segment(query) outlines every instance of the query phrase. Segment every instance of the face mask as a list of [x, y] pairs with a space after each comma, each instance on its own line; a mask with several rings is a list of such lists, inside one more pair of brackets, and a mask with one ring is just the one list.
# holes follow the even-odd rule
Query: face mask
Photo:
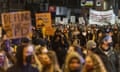
[[35, 48], [31, 45], [29, 46], [28, 47], [28, 51], [32, 53], [33, 53], [34, 49]]
[[87, 70], [92, 70], [93, 68], [93, 66], [91, 65], [86, 65]]
[[112, 47], [113, 45], [112, 41], [110, 44], [109, 42], [109, 46]]
[[26, 56], [26, 62], [27, 64], [31, 64], [32, 60], [32, 55], [28, 55], [30, 56]]
[[94, 52], [95, 52], [96, 48], [92, 48], [91, 51]]
[[90, 31], [87, 32], [90, 33]]
[[31, 45], [27, 47], [27, 52], [26, 56], [31, 56], [33, 54], [34, 50], [32, 45]]
[[82, 35], [85, 36], [87, 35], [86, 32], [83, 32]]
[[45, 47], [42, 52], [45, 53], [49, 52], [48, 51]]
[[99, 29], [96, 29], [97, 32]]

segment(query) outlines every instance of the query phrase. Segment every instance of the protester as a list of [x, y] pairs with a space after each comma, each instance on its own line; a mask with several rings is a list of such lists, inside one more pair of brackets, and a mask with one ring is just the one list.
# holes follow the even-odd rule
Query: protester
[[120, 38], [120, 33], [118, 29], [119, 28], [115, 28], [113, 32], [113, 37], [112, 35], [113, 41], [113, 46], [117, 52], [120, 52], [120, 47], [119, 49], [120, 45], [119, 47], [120, 43], [120, 39], [119, 36]]
[[80, 44], [82, 47], [85, 47], [87, 39], [87, 32], [86, 31], [82, 31], [79, 36]]
[[4, 72], [11, 66], [13, 65], [11, 64], [10, 64], [8, 59], [4, 50], [0, 50], [0, 72]]
[[69, 53], [74, 52], [74, 51], [78, 53], [83, 57], [84, 57], [83, 51], [82, 50], [82, 46], [81, 48], [79, 39], [74, 39], [72, 43], [69, 47], [67, 51], [67, 53]]
[[[0, 58], [0, 70], [4, 70], [3, 71], [7, 70], [7, 72], [27, 72], [24, 70], [29, 70], [27, 69], [31, 68], [30, 71], [34, 70], [37, 72], [61, 72], [61, 68], [64, 72], [89, 72], [87, 71], [96, 72], [101, 72], [103, 69], [103, 72], [119, 72], [120, 70], [120, 37], [119, 39], [120, 33], [119, 28], [118, 26], [112, 27], [112, 25], [98, 26], [100, 25], [83, 25], [73, 24], [69, 24], [67, 25], [58, 25], [54, 26], [55, 30], [55, 33], [52, 35], [45, 35], [45, 33], [43, 30], [43, 26], [39, 26], [42, 28], [37, 28], [33, 30], [32, 37], [31, 39], [27, 39], [30, 37], [23, 37], [15, 39], [3, 40], [1, 41], [0, 46], [0, 54], [1, 55]], [[91, 67], [93, 68], [88, 68], [87, 65], [89, 66], [89, 62], [90, 60], [93, 66]], [[30, 57], [29, 54], [29, 50], [26, 48], [30, 47], [29, 46], [34, 48], [33, 50], [31, 47], [30, 52]], [[1, 63], [8, 63], [7, 66], [1, 65]], [[28, 63], [25, 59], [27, 59], [27, 56], [29, 56]], [[30, 43], [34, 44], [34, 46], [31, 46]], [[96, 65], [94, 64], [98, 63], [100, 64]], [[27, 55], [27, 50], [28, 50], [28, 54]], [[2, 56], [5, 55], [5, 58]], [[24, 55], [22, 54], [25, 53]], [[32, 49], [32, 53], [31, 51]]]
[[119, 65], [119, 61], [118, 56], [115, 52], [111, 46], [111, 37], [109, 36], [107, 36], [103, 37], [103, 38], [100, 44], [99, 49], [98, 47], [95, 53], [98, 54], [99, 58], [100, 57], [104, 64], [106, 69], [107, 69], [107, 72], [120, 72], [118, 71]]
[[83, 66], [81, 59], [82, 61], [82, 57], [76, 52], [72, 52], [68, 54], [67, 55], [65, 61], [65, 63], [63, 67], [63, 72], [81, 72], [82, 68], [82, 64]]
[[61, 72], [61, 71], [58, 61], [56, 54], [54, 51], [48, 51], [47, 53], [49, 57], [52, 62], [53, 71], [50, 72]]
[[66, 42], [66, 38], [65, 35], [61, 32], [63, 31], [60, 30], [56, 31], [52, 41], [52, 50], [55, 51], [58, 58], [58, 61], [60, 65], [61, 68], [63, 66], [61, 65], [65, 62], [64, 61], [67, 51], [68, 45], [69, 47], [67, 40]]
[[19, 46], [17, 49], [16, 57], [17, 61], [16, 64], [11, 67], [6, 71], [8, 72], [39, 72], [37, 68], [32, 67], [31, 63], [32, 57], [33, 47], [32, 49], [31, 45], [21, 45], [23, 46]]
[[61, 71], [58, 64], [56, 54], [55, 56], [55, 52], [51, 51], [46, 52], [48, 53], [41, 53], [43, 54], [39, 55], [40, 61], [42, 65], [42, 67], [41, 72], [61, 72]]
[[104, 65], [100, 59], [96, 54], [90, 54], [88, 55], [87, 55], [85, 60], [85, 64], [83, 68], [82, 72], [107, 72], [104, 66]]
[[92, 29], [89, 29], [88, 27], [87, 36], [87, 40], [92, 40], [93, 38], [93, 36]]
[[90, 54], [95, 52], [96, 50], [97, 45], [93, 40], [89, 40], [86, 45], [87, 50], [87, 54]]

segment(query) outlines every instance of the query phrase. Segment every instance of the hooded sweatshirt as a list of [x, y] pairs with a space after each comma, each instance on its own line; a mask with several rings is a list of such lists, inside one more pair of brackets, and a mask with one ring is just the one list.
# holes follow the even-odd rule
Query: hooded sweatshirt
[[70, 71], [69, 64], [70, 60], [75, 57], [75, 58], [79, 59], [80, 62], [80, 66], [79, 71], [75, 71], [78, 72], [80, 72], [82, 68], [82, 60], [81, 62], [82, 58], [77, 52], [70, 52], [72, 53], [68, 53], [68, 54], [65, 61], [63, 72], [73, 72], [71, 71]]

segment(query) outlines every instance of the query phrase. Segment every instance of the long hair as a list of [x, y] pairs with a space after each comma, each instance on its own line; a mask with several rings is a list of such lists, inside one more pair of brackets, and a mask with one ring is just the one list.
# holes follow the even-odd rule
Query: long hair
[[50, 70], [52, 71], [53, 70], [54, 71], [61, 72], [60, 68], [58, 64], [58, 60], [55, 52], [53, 51], [48, 51], [47, 55], [48, 55], [52, 62], [51, 68], [54, 68], [52, 69]]
[[23, 55], [24, 47], [25, 49], [26, 45], [21, 45], [19, 46], [18, 46], [16, 54], [16, 58], [17, 62], [16, 60], [16, 65], [21, 66], [23, 66]]
[[[99, 57], [98, 55], [97, 57], [97, 55], [93, 53], [94, 54], [90, 54], [86, 57], [90, 57], [92, 60], [94, 65], [93, 68], [92, 72], [107, 72], [103, 63]], [[90, 72], [88, 71], [87, 70], [87, 69], [85, 65], [84, 66], [82, 72]]]

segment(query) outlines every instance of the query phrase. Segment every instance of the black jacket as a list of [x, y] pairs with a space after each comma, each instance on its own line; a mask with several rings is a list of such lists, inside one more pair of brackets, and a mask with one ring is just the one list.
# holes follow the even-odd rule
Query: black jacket
[[13, 66], [6, 71], [9, 72], [39, 72], [37, 68], [32, 67], [31, 65], [21, 66], [13, 65], [15, 66]]
[[118, 71], [119, 65], [119, 60], [118, 55], [114, 52], [116, 51], [110, 50], [109, 51], [107, 55], [103, 52], [101, 48], [96, 48], [98, 49], [94, 52], [99, 55], [105, 66], [107, 70], [107, 72], [116, 72], [120, 72], [120, 71]]

